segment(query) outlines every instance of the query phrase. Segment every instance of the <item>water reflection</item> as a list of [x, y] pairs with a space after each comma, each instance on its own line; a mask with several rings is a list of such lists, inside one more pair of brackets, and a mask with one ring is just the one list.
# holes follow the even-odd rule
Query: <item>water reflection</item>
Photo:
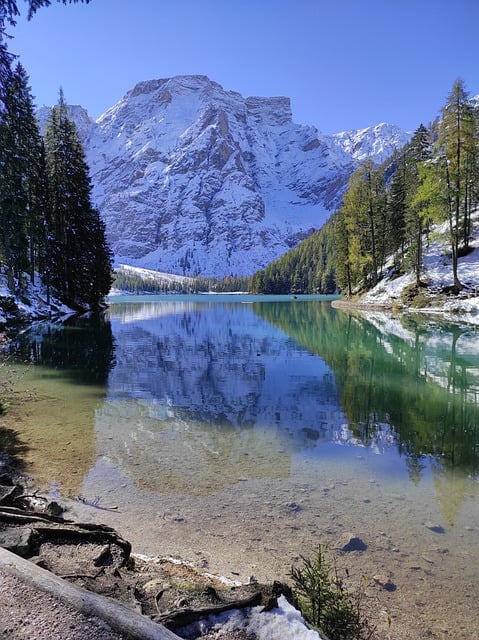
[[25, 472], [34, 477], [41, 488], [48, 488], [51, 484], [60, 485], [65, 495], [76, 495], [80, 492], [84, 478], [96, 461], [96, 446], [94, 428], [95, 410], [104, 397], [109, 371], [113, 365], [114, 347], [110, 323], [103, 316], [91, 316], [87, 318], [72, 318], [66, 324], [40, 323], [19, 337], [15, 345], [15, 359], [11, 358], [6, 366], [15, 377], [15, 390], [23, 400], [5, 415], [5, 421], [14, 425], [22, 442], [28, 443], [28, 449], [17, 452], [23, 455]]
[[[105, 326], [84, 340], [78, 327], [46, 328], [25, 338], [24, 357], [34, 356], [37, 366], [28, 368], [20, 383], [36, 390], [36, 400], [28, 404], [18, 421], [18, 436], [29, 445], [27, 470], [41, 482], [58, 481], [63, 492], [102, 498], [104, 504], [119, 505], [120, 509], [100, 513], [142, 552], [175, 554], [196, 561], [200, 550], [212, 572], [241, 571], [241, 580], [252, 574], [266, 581], [285, 572], [300, 552], [309, 557], [320, 541], [333, 546], [345, 531], [355, 532], [369, 545], [366, 553], [347, 556], [354, 572], [370, 577], [384, 572], [392, 575], [398, 587], [395, 593], [376, 592], [388, 609], [394, 598], [408, 620], [417, 619], [418, 638], [425, 629], [438, 634], [458, 631], [457, 619], [469, 629], [477, 629], [477, 609], [469, 605], [477, 581], [479, 418], [478, 414], [479, 342], [474, 328], [415, 318], [394, 319], [379, 314], [364, 316], [337, 311], [326, 304], [295, 301], [246, 303], [170, 298], [165, 302], [112, 304]], [[98, 519], [92, 509], [76, 501], [81, 519]]]
[[257, 313], [285, 331], [311, 352], [319, 354], [331, 366], [338, 386], [341, 405], [346, 415], [350, 437], [364, 444], [395, 440], [399, 453], [405, 456], [412, 480], [418, 481], [425, 466], [425, 457], [434, 457], [436, 469], [462, 469], [473, 477], [479, 474], [479, 338], [476, 328], [438, 320], [425, 322], [424, 317], [404, 316], [393, 320], [389, 315], [374, 314], [363, 315], [340, 311], [332, 312], [323, 305], [302, 304], [288, 307], [260, 305], [254, 307]]
[[0, 473], [2, 472], [4, 467], [12, 465], [19, 469], [24, 469], [24, 457], [27, 453], [29, 448], [19, 435], [15, 429], [10, 428], [0, 425]]
[[101, 385], [105, 384], [114, 361], [114, 346], [110, 323], [104, 314], [92, 314], [83, 317], [74, 316], [62, 323], [53, 323], [43, 322], [36, 324], [32, 330], [21, 335], [14, 345], [17, 359], [21, 359], [49, 369], [58, 371], [58, 375], [63, 378], [68, 377], [74, 383]]
[[292, 452], [317, 446], [318, 442], [334, 438], [344, 420], [332, 374], [321, 358], [312, 355], [252, 311], [251, 305], [237, 304], [157, 302], [146, 305], [111, 305], [110, 316], [116, 340], [115, 365], [109, 379], [108, 400], [96, 416], [97, 436], [102, 451], [117, 464], [127, 467], [139, 486], [192, 493], [203, 493], [236, 481], [241, 477], [288, 477]]
[[397, 466], [399, 453], [413, 482], [418, 483], [432, 464], [435, 475], [459, 468], [476, 478], [478, 470], [479, 419], [477, 401], [479, 374], [477, 337], [472, 330], [454, 325], [425, 325], [414, 319], [392, 322], [380, 316], [369, 319], [330, 309], [330, 305], [316, 302], [222, 304], [182, 300], [139, 304], [113, 304], [109, 314], [116, 339], [115, 365], [110, 375], [107, 401], [96, 416], [97, 441], [107, 458], [127, 468], [140, 487], [158, 490], [205, 493], [245, 475], [267, 477], [288, 476], [292, 456], [299, 452], [329, 455], [322, 445], [327, 442], [363, 448], [372, 453], [390, 456], [390, 467]]
[[[55, 379], [67, 395], [67, 384], [94, 385], [100, 394], [81, 397], [77, 390], [71, 397], [74, 412], [75, 396], [88, 418], [76, 430], [73, 449], [89, 451], [88, 461], [100, 455], [127, 472], [142, 489], [202, 494], [247, 477], [288, 477], [295, 455], [331, 456], [331, 450], [324, 443], [347, 446], [388, 458], [389, 470], [405, 469], [415, 484], [431, 470], [438, 481], [456, 471], [477, 479], [479, 472], [479, 339], [474, 328], [411, 317], [396, 319], [379, 314], [364, 316], [333, 310], [328, 303], [301, 301], [209, 302], [207, 297], [136, 303], [112, 304], [107, 317], [75, 320], [65, 326], [46, 324], [25, 335], [18, 345], [22, 357], [41, 365], [43, 378]], [[51, 422], [56, 405], [52, 402], [42, 418]], [[58, 420], [75, 422], [75, 414]], [[47, 429], [58, 428], [55, 417]], [[64, 450], [69, 450], [70, 435]]]

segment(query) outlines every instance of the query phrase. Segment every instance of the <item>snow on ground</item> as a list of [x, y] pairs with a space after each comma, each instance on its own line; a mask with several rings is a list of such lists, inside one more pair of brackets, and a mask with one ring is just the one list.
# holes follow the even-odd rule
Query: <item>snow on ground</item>
[[[197, 638], [199, 634], [203, 635], [209, 631], [221, 631], [221, 635], [228, 632], [236, 632], [244, 630], [248, 634], [255, 634], [258, 640], [322, 640], [318, 633], [307, 626], [299, 611], [287, 601], [288, 600], [282, 595], [277, 599], [278, 607], [265, 612], [263, 606], [249, 607], [227, 611], [221, 614], [213, 615], [182, 628], [182, 638]], [[172, 563], [194, 567], [192, 563], [173, 557], [153, 557], [142, 554], [137, 553], [133, 556], [147, 562], [160, 563], [165, 560]], [[241, 582], [232, 580], [223, 576], [210, 574], [206, 572], [202, 575], [218, 580], [231, 587], [240, 586]]]
[[[27, 294], [21, 297], [14, 296], [7, 286], [7, 279], [5, 275], [0, 272], [0, 297], [10, 298], [14, 298], [16, 306], [23, 315], [34, 320], [53, 316], [58, 317], [62, 317], [70, 315], [74, 313], [70, 308], [51, 297], [50, 303], [47, 304], [47, 294], [44, 285], [29, 285]], [[0, 325], [6, 322], [7, 320], [4, 310], [0, 306]], [[37, 275], [37, 283], [39, 279]]]
[[[465, 290], [458, 296], [436, 296], [437, 303], [431, 302], [427, 308], [414, 310], [432, 312], [450, 312], [456, 314], [466, 315], [469, 322], [479, 324], [479, 210], [476, 210], [473, 220], [476, 230], [470, 246], [474, 249], [466, 256], [459, 259], [458, 274], [461, 283], [465, 285]], [[452, 261], [450, 257], [448, 244], [445, 240], [446, 229], [444, 226], [439, 228], [424, 252], [424, 263], [422, 280], [428, 283], [429, 293], [437, 293], [445, 287], [453, 286]], [[400, 301], [401, 296], [406, 287], [414, 282], [414, 276], [411, 272], [393, 279], [384, 279], [370, 291], [361, 298], [361, 306], [389, 306]]]
[[121, 263], [117, 266], [119, 270], [128, 271], [134, 274], [136, 274], [146, 279], [173, 283], [174, 282], [185, 283], [194, 282], [192, 277], [171, 274], [152, 270]]
[[320, 634], [306, 626], [298, 610], [293, 607], [284, 596], [279, 596], [278, 601], [278, 607], [266, 613], [261, 606], [243, 610], [235, 610], [224, 613], [196, 624], [188, 628], [186, 636], [197, 637], [197, 632], [203, 632], [208, 629], [217, 630], [221, 629], [221, 633], [243, 630], [247, 633], [252, 633], [260, 640], [321, 640]]

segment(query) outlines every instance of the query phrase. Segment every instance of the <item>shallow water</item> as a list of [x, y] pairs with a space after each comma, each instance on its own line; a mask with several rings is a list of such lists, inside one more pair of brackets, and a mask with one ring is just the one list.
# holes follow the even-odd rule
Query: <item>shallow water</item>
[[[107, 521], [132, 542], [136, 551], [153, 555], [173, 554], [237, 580], [285, 578], [292, 563], [311, 554], [320, 542], [333, 547], [346, 531], [361, 537], [367, 549], [339, 555], [338, 562], [347, 566], [353, 576], [367, 576], [369, 599], [384, 630], [392, 637], [478, 638], [479, 616], [475, 598], [479, 567], [479, 337], [474, 327], [414, 318], [393, 319], [379, 313], [367, 319], [334, 309], [321, 299], [174, 297], [112, 301], [107, 319], [93, 327], [85, 322], [63, 328], [43, 325], [26, 335], [19, 346], [22, 354], [15, 366], [18, 392], [25, 390], [36, 399], [17, 409], [17, 430], [28, 447], [26, 468], [45, 489], [74, 498], [80, 494], [104, 507], [118, 506], [118, 511], [99, 511], [74, 500], [72, 507], [79, 518]], [[396, 588], [386, 592], [372, 578], [380, 573], [389, 577]]]

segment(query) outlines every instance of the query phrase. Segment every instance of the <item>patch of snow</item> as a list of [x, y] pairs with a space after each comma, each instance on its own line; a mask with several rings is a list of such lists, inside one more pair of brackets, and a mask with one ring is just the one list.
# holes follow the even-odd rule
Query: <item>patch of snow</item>
[[[7, 285], [7, 279], [5, 275], [0, 273], [0, 297], [13, 298], [17, 307], [21, 314], [33, 320], [43, 319], [49, 317], [65, 317], [74, 313], [71, 309], [54, 298], [51, 298], [49, 304], [47, 301], [47, 294], [46, 289], [37, 273], [35, 285], [29, 284], [26, 291], [21, 298], [13, 294], [9, 289]], [[6, 323], [8, 319], [0, 308], [0, 324]]]
[[243, 630], [247, 633], [253, 633], [260, 640], [321, 640], [321, 636], [315, 631], [307, 627], [304, 620], [298, 610], [293, 607], [284, 596], [279, 596], [278, 601], [278, 607], [270, 611], [264, 611], [262, 606], [227, 612], [190, 626], [182, 632], [187, 637], [197, 637], [198, 632], [202, 633], [208, 629], [220, 630], [224, 633]]
[[[289, 603], [289, 602], [282, 594], [278, 599], [278, 607], [265, 613], [262, 606], [252, 607], [228, 611], [192, 624], [182, 629], [182, 637], [197, 637], [199, 633], [204, 632], [208, 629], [220, 629], [224, 632], [244, 630], [247, 632], [256, 634], [258, 640], [321, 640], [320, 636], [316, 631], [309, 629], [299, 611]], [[148, 556], [143, 554], [135, 553], [134, 556], [146, 562], [160, 564], [165, 560], [174, 564], [184, 565], [194, 568], [194, 564], [171, 556], [163, 557]], [[213, 577], [228, 586], [240, 586], [241, 582], [231, 580], [225, 577], [210, 574], [205, 571], [204, 575]]]
[[[422, 309], [418, 308], [414, 311], [441, 312], [449, 312], [453, 314], [461, 313], [469, 323], [479, 324], [479, 208], [473, 216], [472, 220], [475, 230], [471, 243], [471, 252], [458, 260], [458, 276], [465, 289], [459, 296], [442, 296], [436, 304], [431, 304], [426, 308]], [[422, 278], [428, 285], [429, 292], [434, 293], [453, 285], [452, 260], [449, 254], [449, 247], [444, 235], [448, 232], [446, 226], [442, 225], [435, 230], [433, 239], [424, 250], [423, 271]], [[414, 276], [411, 272], [396, 278], [384, 278], [371, 290], [361, 298], [361, 306], [389, 306], [399, 302], [406, 287], [414, 283]]]

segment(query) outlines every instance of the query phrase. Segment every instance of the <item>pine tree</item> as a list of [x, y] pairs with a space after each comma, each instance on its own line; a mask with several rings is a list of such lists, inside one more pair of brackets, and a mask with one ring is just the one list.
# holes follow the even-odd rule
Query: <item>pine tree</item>
[[111, 254], [106, 244], [105, 229], [98, 212], [91, 204], [91, 185], [83, 150], [74, 123], [68, 118], [67, 107], [61, 90], [58, 103], [54, 108], [46, 127], [45, 138], [46, 157], [50, 190], [51, 217], [49, 221], [47, 234], [48, 242], [46, 259], [50, 269], [50, 284], [60, 299], [73, 308], [78, 309], [98, 307], [109, 290], [111, 283]]
[[421, 214], [421, 202], [415, 199], [420, 182], [420, 165], [430, 159], [432, 151], [432, 141], [430, 133], [422, 124], [415, 132], [404, 154], [405, 159], [404, 180], [405, 186], [404, 213], [405, 235], [408, 245], [406, 260], [407, 264], [413, 268], [417, 288], [421, 283], [421, 274], [423, 266], [423, 239], [425, 226], [428, 222], [428, 217]]
[[4, 113], [0, 125], [0, 215], [1, 245], [9, 279], [9, 285], [12, 290], [20, 284], [20, 273], [29, 272], [32, 281], [36, 263], [36, 259], [39, 249], [39, 230], [43, 213], [43, 202], [39, 192], [41, 177], [44, 171], [44, 162], [41, 138], [34, 112], [33, 101], [28, 84], [28, 78], [22, 66], [18, 64], [9, 74], [4, 93]]
[[335, 268], [336, 284], [339, 289], [346, 292], [349, 297], [352, 297], [355, 280], [353, 273], [352, 254], [349, 245], [350, 234], [347, 225], [347, 218], [346, 211], [342, 207], [333, 217], [332, 222], [334, 226], [335, 237], [334, 252], [334, 264]]

